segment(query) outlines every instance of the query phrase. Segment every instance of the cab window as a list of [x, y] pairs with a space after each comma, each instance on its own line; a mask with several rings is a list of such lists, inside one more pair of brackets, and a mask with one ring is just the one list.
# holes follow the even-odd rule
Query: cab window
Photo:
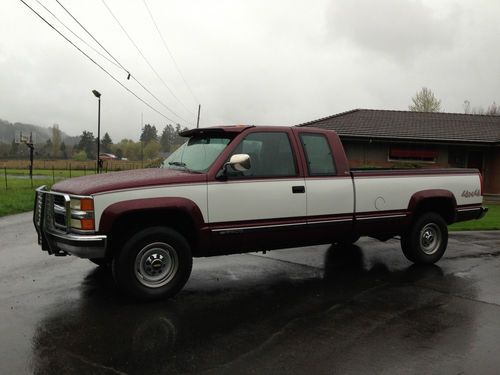
[[336, 170], [331, 149], [327, 139], [323, 134], [303, 133], [300, 137], [305, 153], [310, 177], [311, 176], [325, 176], [336, 175]]
[[249, 170], [242, 172], [236, 171], [230, 167], [228, 169], [228, 177], [238, 178], [239, 177], [284, 177], [297, 175], [297, 167], [288, 134], [284, 132], [257, 132], [249, 134], [238, 146], [232, 154], [249, 154], [251, 166]]

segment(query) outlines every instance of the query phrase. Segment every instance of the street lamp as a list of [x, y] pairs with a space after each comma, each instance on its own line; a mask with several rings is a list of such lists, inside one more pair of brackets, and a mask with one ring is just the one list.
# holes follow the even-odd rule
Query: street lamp
[[92, 92], [98, 99], [98, 124], [97, 143], [97, 158], [96, 173], [98, 174], [100, 171], [100, 110], [101, 98], [100, 100], [101, 94], [96, 90], [92, 90]]

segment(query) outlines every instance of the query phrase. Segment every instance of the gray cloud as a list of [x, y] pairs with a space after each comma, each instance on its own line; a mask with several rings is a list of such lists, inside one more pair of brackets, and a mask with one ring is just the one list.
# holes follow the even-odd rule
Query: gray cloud
[[[471, 3], [465, 0], [424, 0], [336, 1], [320, 0], [311, 1], [267, 0], [175, 1], [147, 0], [186, 78], [202, 104], [201, 122], [205, 126], [234, 123], [290, 125], [355, 108], [406, 109], [414, 93], [423, 86], [431, 88], [442, 101], [445, 110], [461, 112], [464, 99], [470, 100], [473, 106], [486, 106], [495, 100], [499, 103], [500, 50], [496, 48], [500, 34], [498, 19], [500, 3], [486, 0]], [[67, 134], [78, 135], [84, 130], [95, 131], [97, 103], [90, 90], [97, 89], [102, 93], [102, 127], [117, 141], [124, 137], [138, 139], [142, 112], [145, 121], [161, 128], [169, 122], [130, 95], [33, 15], [18, 1], [3, 2], [0, 14], [0, 118], [49, 126], [56, 122]], [[195, 123], [197, 103], [191, 96], [165, 52], [140, 0], [106, 0], [165, 81], [191, 111], [186, 111], [171, 95], [145, 64], [106, 11], [100, 0], [62, 1], [78, 17], [123, 64], [166, 104], [188, 121], [184, 122], [176, 118], [133, 82], [126, 80], [126, 75], [101, 58], [95, 58], [121, 81], [162, 112], [185, 125]], [[47, 6], [55, 11], [59, 8], [54, 1], [46, 1]]]
[[417, 58], [422, 53], [442, 48], [449, 49], [453, 48], [458, 27], [460, 14], [453, 10], [446, 15], [439, 15], [421, 1], [381, 0], [374, 1], [368, 0], [338, 0], [332, 3], [328, 15], [328, 21], [330, 32], [334, 38], [338, 37], [350, 40], [362, 49], [375, 51], [396, 59], [406, 61]]

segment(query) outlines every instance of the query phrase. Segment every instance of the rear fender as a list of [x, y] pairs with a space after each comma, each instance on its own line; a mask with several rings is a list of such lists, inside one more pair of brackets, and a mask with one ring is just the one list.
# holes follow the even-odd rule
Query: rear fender
[[418, 213], [423, 209], [426, 211], [433, 211], [439, 213], [445, 219], [448, 224], [452, 223], [456, 220], [457, 208], [456, 198], [451, 191], [443, 189], [430, 189], [417, 192], [411, 197], [407, 210], [409, 219], [413, 220]]

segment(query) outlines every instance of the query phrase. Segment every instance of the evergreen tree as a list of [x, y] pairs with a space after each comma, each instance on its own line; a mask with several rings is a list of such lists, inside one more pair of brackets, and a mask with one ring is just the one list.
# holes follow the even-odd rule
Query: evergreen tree
[[146, 124], [143, 128], [141, 133], [140, 140], [145, 145], [152, 141], [158, 141], [158, 136], [156, 127], [149, 124]]
[[111, 153], [111, 146], [113, 143], [107, 131], [101, 141], [101, 152], [107, 153]]
[[84, 150], [88, 158], [93, 159], [95, 158], [96, 148], [96, 142], [92, 132], [84, 131], [80, 137], [80, 142], [79, 140], [78, 144], [76, 148], [78, 152]]

